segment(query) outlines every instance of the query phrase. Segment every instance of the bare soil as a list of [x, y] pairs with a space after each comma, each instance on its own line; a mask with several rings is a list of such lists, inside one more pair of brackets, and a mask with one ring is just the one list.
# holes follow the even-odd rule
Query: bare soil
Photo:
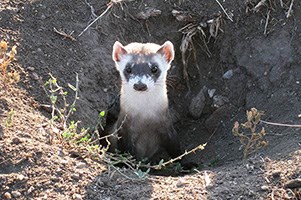
[[[95, 17], [101, 14], [108, 6], [108, 1], [84, 0], [79, 1], [65, 0], [5, 0], [0, 2], [0, 38], [8, 41], [11, 46], [16, 44], [18, 52], [14, 66], [21, 74], [21, 80], [19, 84], [0, 91], [0, 199], [180, 199], [301, 199], [301, 150], [301, 128], [261, 124], [267, 132], [268, 146], [258, 151], [244, 162], [241, 145], [238, 139], [233, 136], [231, 131], [235, 121], [245, 122], [245, 111], [253, 107], [265, 112], [264, 121], [288, 124], [301, 124], [300, 116], [301, 112], [301, 31], [301, 3], [294, 0], [292, 16], [286, 18], [292, 0], [268, 1], [254, 12], [259, 0], [233, 1], [219, 1], [232, 17], [233, 22], [226, 16], [217, 1], [181, 1], [177, 0], [161, 1], [126, 1], [115, 3], [107, 13], [79, 37], [79, 35]], [[67, 83], [75, 84], [75, 74], [79, 74], [79, 99], [76, 113], [72, 120], [80, 120], [83, 127], [95, 126], [99, 111], [107, 110], [118, 96], [119, 88], [119, 78], [111, 57], [112, 46], [116, 40], [126, 44], [132, 42], [149, 42], [162, 43], [167, 40], [173, 41], [176, 51], [176, 58], [169, 73], [169, 92], [170, 106], [175, 117], [175, 126], [180, 136], [183, 148], [189, 150], [203, 143], [207, 143], [205, 150], [186, 156], [184, 160], [196, 162], [200, 167], [192, 173], [180, 176], [167, 176], [149, 175], [147, 179], [138, 180], [128, 168], [117, 171], [80, 154], [78, 148], [58, 139], [53, 141], [49, 136], [49, 110], [45, 110], [42, 104], [49, 104], [49, 100], [42, 88], [41, 82], [47, 81], [50, 73], [60, 81], [61, 85], [68, 89]], [[184, 79], [182, 57], [180, 48], [183, 35], [179, 30], [191, 22], [204, 30], [206, 46], [200, 32], [193, 37], [194, 50], [191, 50], [187, 67], [188, 82]], [[216, 38], [210, 37], [209, 20], [221, 18], [220, 28]], [[141, 13], [151, 7], [162, 11], [159, 15], [141, 19]], [[186, 20], [181, 21], [172, 14], [172, 10], [183, 11]], [[7, 126], [7, 121], [11, 116], [11, 109], [14, 110], [11, 124]], [[75, 39], [61, 35], [56, 30], [67, 33]], [[207, 92], [214, 90], [213, 98]]]

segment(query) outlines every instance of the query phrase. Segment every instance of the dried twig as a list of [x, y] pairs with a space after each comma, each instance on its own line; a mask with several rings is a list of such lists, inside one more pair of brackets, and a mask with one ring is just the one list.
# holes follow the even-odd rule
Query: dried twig
[[266, 1], [267, 0], [261, 0], [253, 9], [253, 11], [258, 12], [261, 6], [265, 5]]
[[55, 34], [56, 33], [60, 35], [65, 37], [66, 38], [70, 39], [72, 41], [76, 41], [76, 40], [72, 35], [73, 31], [69, 34], [68, 34], [61, 30], [58, 30], [54, 27]]
[[[103, 13], [102, 13], [89, 24], [78, 36], [79, 37], [88, 29], [98, 20], [102, 17], [111, 9], [113, 5], [118, 4], [118, 3], [121, 4], [121, 8], [122, 6], [122, 2], [127, 1], [133, 1], [131, 0], [111, 0], [107, 5], [107, 7]], [[91, 12], [93, 7], [89, 6], [91, 7]], [[92, 13], [93, 15], [93, 12]]]
[[90, 7], [92, 16], [94, 17], [92, 18], [96, 18], [98, 16], [95, 14], [95, 10], [93, 6], [86, 0], [85, 1], [85, 3]]
[[262, 120], [260, 120], [260, 122], [270, 125], [280, 126], [287, 127], [301, 128], [301, 125], [296, 125], [288, 124], [278, 123], [270, 122]]
[[182, 159], [183, 157], [192, 153], [194, 153], [198, 150], [204, 150], [206, 145], [208, 144], [206, 143], [204, 144], [198, 145], [198, 146], [188, 151], [185, 151], [184, 153], [177, 157], [169, 160], [165, 162], [157, 164], [157, 165], [150, 166], [148, 165], [140, 165], [143, 167], [153, 168], [154, 169], [159, 170], [166, 166], [167, 165], [173, 163], [178, 160]]
[[79, 37], [90, 27], [98, 20], [106, 14], [114, 4], [112, 1], [108, 3], [106, 10], [91, 22], [78, 36]]
[[219, 5], [230, 21], [233, 22], [233, 21], [232, 17], [228, 14], [222, 5], [218, 0], [215, 0]]
[[283, 0], [280, 0], [280, 6], [283, 8], [284, 7]]
[[294, 0], [291, 0], [291, 3], [288, 11], [287, 12], [286, 18], [287, 16], [287, 18], [291, 17], [293, 12], [292, 8], [293, 6]]
[[270, 14], [270, 10], [268, 10], [266, 20], [264, 31], [264, 34], [266, 37], [267, 33], [267, 28], [269, 20]]
[[117, 137], [117, 139], [120, 139], [120, 137], [116, 136], [116, 134], [123, 126], [125, 122], [127, 115], [125, 115], [124, 119], [122, 121], [120, 126], [112, 133], [108, 135], [98, 138], [90, 143], [92, 144], [96, 142], [104, 139], [108, 139], [110, 137]]

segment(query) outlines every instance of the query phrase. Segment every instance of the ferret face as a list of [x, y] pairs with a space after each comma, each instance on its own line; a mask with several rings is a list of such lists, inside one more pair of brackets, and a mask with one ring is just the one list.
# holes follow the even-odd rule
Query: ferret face
[[170, 64], [174, 57], [174, 51], [173, 46], [171, 42], [167, 41], [161, 46], [156, 44], [150, 43], [143, 44], [141, 43], [132, 43], [124, 47], [120, 42], [115, 42], [113, 49], [113, 59], [120, 74], [122, 80], [122, 84], [124, 88], [134, 90], [132, 91], [139, 92], [150, 91], [157, 86], [165, 86], [165, 82], [168, 69], [170, 68]]

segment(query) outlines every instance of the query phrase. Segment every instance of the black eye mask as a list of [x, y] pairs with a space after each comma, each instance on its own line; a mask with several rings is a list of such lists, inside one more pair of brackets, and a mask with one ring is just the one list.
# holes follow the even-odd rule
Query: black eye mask
[[128, 63], [125, 68], [124, 67], [123, 73], [127, 81], [132, 77], [143, 77], [141, 76], [151, 77], [155, 83], [160, 76], [161, 74], [161, 71], [157, 63]]

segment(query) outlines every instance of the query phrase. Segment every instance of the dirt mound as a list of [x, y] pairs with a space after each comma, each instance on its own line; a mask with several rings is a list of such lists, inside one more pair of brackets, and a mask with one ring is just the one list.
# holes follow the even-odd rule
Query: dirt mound
[[[245, 122], [245, 111], [253, 107], [266, 112], [263, 120], [288, 124], [300, 124], [301, 103], [300, 70], [301, 43], [299, 26], [301, 26], [300, 1], [295, 1], [290, 12], [291, 1], [226, 1], [219, 5], [217, 1], [208, 2], [180, 1], [123, 1], [114, 4], [105, 15], [80, 36], [89, 23], [108, 8], [108, 2], [59, 0], [49, 1], [7, 1], [0, 2], [0, 38], [18, 46], [17, 64], [22, 70], [20, 88], [6, 93], [0, 90], [0, 192], [1, 198], [8, 192], [18, 191], [16, 198], [72, 198], [100, 199], [146, 198], [163, 199], [173, 195], [185, 198], [238, 199], [257, 199], [265, 197], [273, 198], [297, 194], [284, 187], [289, 179], [295, 180], [301, 177], [298, 171], [300, 155], [296, 150], [300, 149], [300, 128], [295, 128], [262, 124], [266, 129], [269, 146], [256, 153], [256, 157], [243, 164], [241, 160], [243, 155], [240, 141], [233, 136], [231, 131], [235, 121]], [[175, 117], [175, 126], [181, 138], [183, 149], [191, 149], [200, 144], [207, 142], [206, 149], [190, 155], [185, 158], [208, 168], [210, 172], [201, 171], [193, 175], [169, 178], [154, 176], [142, 183], [124, 178], [116, 172], [112, 174], [102, 173], [105, 166], [91, 164], [75, 158], [61, 145], [52, 145], [47, 142], [47, 133], [43, 127], [51, 113], [39, 108], [41, 104], [50, 104], [41, 86], [40, 81], [44, 82], [49, 79], [48, 73], [59, 79], [68, 91], [67, 83], [75, 84], [75, 74], [79, 73], [79, 99], [74, 120], [80, 120], [85, 127], [95, 125], [99, 112], [107, 109], [117, 96], [119, 91], [119, 78], [111, 57], [112, 46], [116, 40], [126, 44], [132, 42], [149, 42], [162, 43], [167, 40], [172, 41], [176, 48], [176, 58], [169, 73], [169, 92], [170, 106]], [[12, 107], [16, 114], [14, 125], [7, 129], [4, 125]], [[279, 178], [274, 178], [274, 172], [283, 169], [288, 162], [296, 167], [288, 172], [280, 172]], [[182, 53], [184, 40], [190, 45], [185, 54]], [[183, 65], [183, 55], [186, 56], [187, 65]], [[147, 17], [151, 10], [153, 16]], [[223, 10], [227, 11], [228, 17]]]

